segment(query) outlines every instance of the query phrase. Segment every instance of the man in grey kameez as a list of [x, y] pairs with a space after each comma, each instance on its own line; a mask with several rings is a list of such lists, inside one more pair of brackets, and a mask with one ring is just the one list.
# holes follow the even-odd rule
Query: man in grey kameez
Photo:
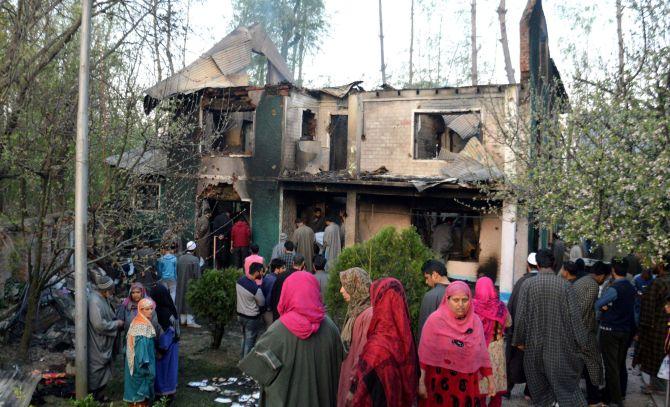
[[337, 223], [331, 218], [326, 218], [326, 226], [323, 239], [323, 253], [326, 259], [326, 271], [330, 270], [330, 268], [334, 266], [337, 258], [341, 251], [340, 229]]
[[305, 224], [305, 220], [300, 218], [296, 220], [296, 225], [297, 229], [293, 233], [291, 241], [295, 243], [295, 251], [305, 257], [305, 265], [308, 270], [312, 270], [312, 261], [314, 253], [315, 233], [310, 227]]
[[519, 295], [517, 315], [514, 322], [515, 329], [513, 333], [512, 344], [524, 350], [524, 370], [534, 405], [539, 406], [550, 406], [556, 401], [562, 406], [587, 406], [586, 401], [579, 387], [583, 364], [580, 353], [586, 353], [588, 346], [588, 336], [581, 319], [574, 290], [568, 282], [554, 274], [552, 267], [554, 261], [553, 254], [548, 250], [541, 250], [536, 255], [539, 271], [537, 276], [524, 282]]
[[88, 297], [88, 339], [87, 343], [88, 355], [88, 387], [96, 399], [100, 399], [100, 394], [112, 376], [112, 357], [114, 341], [119, 331], [123, 326], [123, 321], [117, 320], [108, 299], [112, 294], [114, 283], [110, 277], [104, 275], [96, 277], [95, 289], [91, 291]]
[[186, 298], [186, 295], [190, 281], [194, 279], [200, 278], [201, 274], [200, 265], [200, 259], [193, 254], [197, 247], [196, 242], [190, 241], [187, 244], [186, 251], [183, 255], [179, 257], [177, 264], [177, 288], [175, 305], [180, 317], [181, 322], [193, 328], [201, 328], [195, 321], [194, 317]]

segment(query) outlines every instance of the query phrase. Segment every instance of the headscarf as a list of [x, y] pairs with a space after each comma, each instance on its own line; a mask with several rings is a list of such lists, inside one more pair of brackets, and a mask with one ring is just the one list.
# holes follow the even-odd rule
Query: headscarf
[[462, 373], [474, 373], [482, 367], [490, 367], [491, 365], [481, 320], [474, 313], [472, 304], [469, 305], [466, 315], [462, 318], [457, 318], [447, 302], [450, 297], [459, 294], [464, 294], [472, 298], [471, 290], [465, 282], [457, 281], [451, 283], [447, 288], [441, 304], [435, 312], [429, 316], [424, 326], [419, 347], [419, 359], [422, 364], [449, 369]]
[[138, 311], [129, 328], [127, 336], [127, 347], [126, 351], [127, 361], [130, 373], [130, 375], [133, 375], [134, 368], [135, 350], [134, 348], [136, 336], [143, 336], [148, 338], [152, 338], [156, 336], [156, 333], [151, 321], [142, 314], [141, 309], [150, 306], [155, 309], [155, 303], [149, 298], [145, 298], [138, 302]]
[[365, 380], [373, 370], [382, 383], [388, 406], [411, 406], [416, 398], [418, 379], [418, 367], [415, 347], [411, 329], [408, 308], [404, 289], [400, 281], [394, 278], [384, 278], [373, 282], [370, 289], [373, 312], [367, 335], [367, 341], [361, 353], [360, 358], [356, 366], [351, 390], [354, 394], [352, 405], [359, 406], [372, 405]]
[[340, 280], [342, 285], [350, 297], [350, 301], [348, 302], [347, 311], [344, 324], [341, 333], [341, 337], [346, 349], [348, 349], [350, 345], [352, 337], [354, 322], [359, 315], [370, 306], [370, 290], [371, 280], [367, 272], [361, 268], [356, 267], [340, 272]]
[[156, 311], [158, 321], [165, 332], [172, 324], [169, 317], [173, 317], [176, 322], [179, 318], [178, 313], [167, 288], [160, 284], [158, 284], [150, 290], [150, 294], [156, 305], [155, 311]]
[[140, 288], [141, 294], [141, 299], [147, 298], [147, 292], [145, 287], [139, 282], [136, 282], [131, 285], [129, 290], [128, 295], [122, 302], [122, 306], [128, 310], [132, 310], [133, 308], [137, 309], [138, 304], [132, 301], [132, 291]]
[[500, 301], [493, 282], [490, 278], [486, 277], [478, 278], [475, 288], [475, 296], [473, 302], [474, 310], [475, 314], [479, 316], [483, 326], [487, 346], [493, 340], [496, 328], [496, 322], [498, 322], [504, 332], [507, 319], [508, 311], [504, 303]]
[[325, 316], [325, 309], [321, 298], [320, 285], [317, 279], [310, 273], [303, 271], [294, 271], [283, 283], [281, 294], [277, 309], [280, 316], [280, 320], [287, 328], [291, 332], [300, 339], [307, 339], [313, 334], [317, 332]]

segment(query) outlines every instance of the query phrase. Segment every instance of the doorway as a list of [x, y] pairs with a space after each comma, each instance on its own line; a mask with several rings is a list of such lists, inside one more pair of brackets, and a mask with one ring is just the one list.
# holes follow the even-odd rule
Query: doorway
[[347, 165], [347, 149], [348, 127], [348, 115], [331, 115], [330, 128], [330, 150], [329, 171], [337, 171], [346, 169]]

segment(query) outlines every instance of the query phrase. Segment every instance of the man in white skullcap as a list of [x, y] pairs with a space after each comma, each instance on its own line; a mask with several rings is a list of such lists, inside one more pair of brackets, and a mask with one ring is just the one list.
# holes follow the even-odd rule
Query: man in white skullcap
[[188, 285], [191, 280], [196, 278], [200, 278], [201, 274], [200, 265], [200, 258], [194, 255], [196, 248], [196, 243], [193, 241], [189, 241], [186, 246], [186, 250], [184, 254], [179, 257], [177, 265], [177, 289], [175, 305], [180, 316], [181, 323], [194, 328], [201, 328], [195, 321], [191, 310], [186, 299], [186, 294], [188, 290]]

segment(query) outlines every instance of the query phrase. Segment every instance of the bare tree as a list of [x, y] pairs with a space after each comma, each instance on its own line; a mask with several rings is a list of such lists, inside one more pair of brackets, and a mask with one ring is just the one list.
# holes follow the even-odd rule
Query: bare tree
[[413, 81], [413, 58], [414, 36], [414, 5], [415, 1], [411, 0], [411, 4], [410, 23], [411, 26], [410, 31], [410, 37], [409, 60], [409, 75], [408, 82], [410, 86]]
[[623, 9], [622, 0], [616, 0], [616, 18], [617, 28], [618, 50], [618, 82], [617, 84], [619, 92], [623, 92], [624, 82], [624, 58], [625, 52], [623, 34], [622, 25]]
[[476, 86], [478, 83], [477, 52], [478, 54], [476, 31], [476, 0], [471, 0], [471, 77], [472, 85]]
[[382, 84], [386, 84], [387, 82], [386, 74], [385, 70], [386, 66], [384, 60], [384, 51], [383, 34], [383, 30], [382, 7], [382, 0], [379, 0], [379, 23], [380, 31], [379, 36], [380, 40], [381, 60], [381, 68], [382, 80]]
[[506, 29], [506, 7], [505, 0], [500, 0], [500, 2], [497, 10], [500, 28], [501, 39], [500, 40], [502, 46], [504, 57], [505, 65], [505, 69], [508, 81], [508, 83], [515, 83], [515, 74], [514, 69], [512, 65], [507, 34]]

